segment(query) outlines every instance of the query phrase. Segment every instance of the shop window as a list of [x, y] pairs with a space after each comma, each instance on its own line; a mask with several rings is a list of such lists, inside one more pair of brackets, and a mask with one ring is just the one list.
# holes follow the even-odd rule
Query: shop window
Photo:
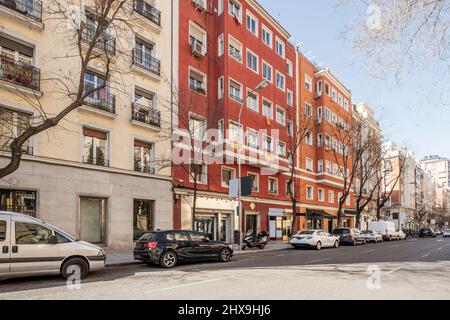
[[35, 217], [36, 215], [36, 207], [37, 201], [36, 192], [32, 191], [8, 190], [0, 189], [0, 211], [5, 211], [21, 213]]
[[153, 223], [154, 201], [146, 200], [136, 200], [135, 198], [133, 208], [134, 213], [133, 216], [133, 238], [135, 241], [141, 239], [142, 235], [153, 230]]

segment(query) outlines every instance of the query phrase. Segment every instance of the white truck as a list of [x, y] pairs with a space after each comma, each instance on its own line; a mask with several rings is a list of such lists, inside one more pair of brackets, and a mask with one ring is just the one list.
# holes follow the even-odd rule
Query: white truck
[[371, 230], [380, 233], [383, 237], [383, 239], [389, 241], [396, 240], [400, 240], [400, 234], [396, 227], [395, 223], [394, 222], [386, 221], [381, 221], [377, 222], [369, 222], [368, 225], [368, 230]]

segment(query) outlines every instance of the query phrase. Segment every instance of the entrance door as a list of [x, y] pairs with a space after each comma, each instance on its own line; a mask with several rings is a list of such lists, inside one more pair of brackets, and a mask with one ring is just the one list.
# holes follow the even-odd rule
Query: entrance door
[[9, 273], [10, 269], [10, 254], [11, 250], [10, 241], [10, 216], [4, 215], [6, 216], [0, 216], [0, 274], [5, 274]]
[[270, 237], [271, 239], [275, 239], [276, 237], [276, 217], [270, 217]]
[[252, 215], [248, 214], [250, 215], [246, 215], [246, 232], [247, 232], [251, 229], [253, 230], [254, 234], [257, 234], [258, 230], [258, 216], [256, 215]]
[[194, 231], [207, 234], [211, 236], [211, 240], [218, 240], [217, 238], [216, 223], [216, 217], [214, 216], [200, 216], [200, 215], [195, 217], [195, 224], [194, 222], [195, 227]]
[[230, 242], [230, 235], [229, 216], [227, 215], [222, 215], [221, 220], [220, 233], [220, 237], [221, 237], [220, 241], [225, 242]]
[[328, 224], [328, 231], [331, 235], [333, 232], [333, 219], [329, 219]]
[[106, 199], [96, 198], [80, 197], [80, 240], [88, 242], [98, 244], [105, 244], [105, 223]]

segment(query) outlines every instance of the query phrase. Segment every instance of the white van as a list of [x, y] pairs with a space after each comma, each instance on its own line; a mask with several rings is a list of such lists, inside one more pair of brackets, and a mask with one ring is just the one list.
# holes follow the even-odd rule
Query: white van
[[61, 274], [66, 279], [76, 271], [78, 271], [82, 279], [86, 277], [90, 271], [96, 271], [104, 268], [106, 258], [104, 250], [95, 245], [80, 241], [60, 230], [38, 219], [21, 214], [0, 211], [0, 278], [5, 278], [25, 276]]
[[382, 235], [384, 240], [392, 241], [393, 240], [400, 240], [400, 235], [398, 231], [394, 222], [386, 221], [379, 221], [377, 222], [369, 222], [368, 225], [368, 230], [374, 231], [379, 233]]

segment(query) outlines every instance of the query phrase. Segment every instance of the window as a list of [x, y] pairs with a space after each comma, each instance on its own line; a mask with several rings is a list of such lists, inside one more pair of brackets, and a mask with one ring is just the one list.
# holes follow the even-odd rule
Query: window
[[264, 25], [263, 24], [262, 31], [262, 39], [263, 43], [267, 45], [268, 47], [272, 48], [273, 34], [271, 30]]
[[35, 217], [36, 216], [37, 200], [37, 196], [35, 191], [12, 190], [6, 189], [0, 189], [0, 211], [5, 211], [16, 212], [24, 214]]
[[347, 111], [348, 113], [349, 109], [349, 104], [348, 100], [345, 99], [344, 102], [344, 107], [345, 111]]
[[313, 146], [313, 135], [311, 131], [308, 131], [305, 136], [305, 141], [307, 145], [312, 146]]
[[225, 48], [224, 41], [224, 34], [221, 34], [218, 39], [218, 55], [219, 57], [223, 56]]
[[218, 121], [218, 135], [219, 135], [218, 139], [219, 139], [218, 141], [222, 142], [224, 139], [225, 134], [224, 136], [225, 129], [224, 122], [224, 120], [222, 119]]
[[192, 22], [191, 21], [189, 27], [190, 41], [192, 53], [197, 55], [198, 56], [205, 56], [207, 52], [207, 32], [199, 26], [196, 24]]
[[272, 66], [267, 63], [264, 60], [263, 62], [263, 73], [262, 75], [264, 79], [271, 83], [273, 83], [273, 70]]
[[192, 117], [190, 117], [189, 122], [190, 129], [189, 127], [191, 137], [189, 138], [199, 141], [204, 141], [206, 138], [206, 121], [203, 119]]
[[[30, 126], [31, 122], [31, 115], [24, 113], [14, 111], [0, 107], [0, 151], [10, 151], [10, 146], [12, 142], [15, 138], [19, 136]], [[33, 154], [33, 151], [28, 141], [23, 145], [22, 150], [23, 152], [29, 154]]]
[[133, 237], [134, 241], [138, 240], [146, 233], [153, 231], [153, 219], [154, 205], [154, 201], [146, 200], [141, 200], [133, 199], [133, 226], [134, 228], [133, 233]]
[[171, 232], [166, 234], [166, 240], [171, 241], [179, 242], [180, 241], [188, 241], [190, 240], [187, 233], [186, 232], [178, 231], [174, 231], [176, 232]]
[[273, 151], [272, 138], [264, 135], [263, 138], [263, 151], [271, 153]]
[[193, 162], [192, 162], [190, 166], [190, 181], [194, 183], [194, 177], [197, 182], [198, 183], [203, 184], [207, 184], [208, 177], [207, 172], [207, 165], [205, 164], [201, 164]]
[[16, 222], [15, 225], [15, 237], [17, 245], [26, 245], [49, 244], [49, 240], [50, 240], [53, 234], [51, 230], [43, 226], [37, 224]]
[[305, 116], [309, 118], [312, 118], [313, 114], [313, 108], [311, 104], [310, 106], [310, 104], [306, 102], [305, 105]]
[[268, 182], [269, 180], [269, 194], [276, 195], [278, 195], [278, 179], [270, 177], [269, 176]]
[[337, 92], [333, 87], [332, 92], [332, 100], [335, 102], [337, 102]]
[[324, 169], [323, 164], [323, 160], [318, 160], [318, 173], [323, 173]]
[[337, 124], [338, 122], [337, 116], [333, 111], [332, 116], [332, 122], [333, 124]]
[[331, 111], [327, 106], [325, 109], [325, 118], [327, 122], [331, 122]]
[[294, 102], [294, 96], [292, 91], [288, 89], [287, 90], [287, 105], [291, 107], [293, 106]]
[[219, 16], [223, 13], [224, 9], [224, 0], [218, 0], [218, 14]]
[[328, 194], [328, 202], [331, 203], [335, 203], [334, 195], [334, 191], [329, 191]]
[[259, 112], [259, 99], [257, 94], [250, 90], [248, 90], [247, 95], [247, 107], [252, 110], [256, 112]]
[[241, 103], [243, 102], [243, 94], [242, 85], [233, 80], [230, 79], [229, 84], [229, 95], [231, 99]]
[[294, 132], [294, 125], [293, 121], [289, 120], [288, 123], [287, 129], [287, 133], [289, 137], [292, 137]]
[[286, 73], [291, 77], [293, 77], [293, 65], [292, 61], [288, 60], [287, 61], [287, 68]]
[[259, 147], [259, 138], [258, 131], [248, 128], [247, 131], [247, 143], [248, 147], [256, 149], [260, 148]]
[[154, 162], [154, 146], [153, 144], [137, 140], [135, 140], [134, 145], [134, 170], [137, 172], [148, 173], [153, 174], [155, 173]]
[[285, 195], [288, 197], [295, 196], [294, 191], [294, 182], [291, 183], [291, 185], [289, 179], [287, 182], [286, 180], [285, 191]]
[[240, 128], [239, 125], [237, 123], [231, 122], [229, 124], [229, 140], [232, 142], [236, 142], [236, 143], [243, 139], [242, 126]]
[[322, 147], [323, 145], [323, 134], [321, 133], [319, 133], [317, 137], [317, 145], [318, 147]]
[[305, 86], [308, 91], [312, 92], [313, 86], [312, 82], [312, 78], [310, 77], [306, 74], [305, 75]]
[[322, 80], [318, 80], [320, 81], [317, 81], [317, 92], [320, 96], [322, 93], [322, 89], [323, 91], [322, 84]]
[[338, 94], [338, 103], [342, 108], [343, 106], [343, 98], [341, 94]]
[[190, 89], [201, 94], [206, 95], [207, 91], [206, 90], [206, 76], [203, 74], [193, 69], [190, 69], [189, 78], [189, 85]]
[[280, 73], [281, 72], [276, 71], [276, 84], [277, 88], [281, 89], [281, 90], [285, 91], [285, 76]]
[[285, 110], [280, 107], [277, 107], [276, 114], [276, 122], [282, 125], [285, 125], [286, 123], [286, 114]]
[[2, 220], [0, 220], [0, 242], [2, 242], [6, 240], [7, 225], [6, 221]]
[[306, 169], [308, 172], [312, 172], [314, 171], [313, 164], [313, 160], [309, 158], [306, 158]]
[[238, 2], [231, 0], [229, 2], [229, 14], [233, 16], [240, 21], [242, 21], [242, 15], [241, 6]]
[[349, 194], [346, 199], [346, 206], [350, 206], [351, 204], [351, 198]]
[[84, 78], [85, 93], [89, 93], [85, 100], [88, 105], [102, 110], [114, 112], [113, 108], [113, 99], [109, 88], [106, 84], [107, 80], [104, 76], [91, 72], [87, 71]]
[[250, 178], [252, 182], [252, 192], [256, 193], [259, 192], [259, 175], [257, 174], [252, 173], [248, 173], [247, 176], [250, 177]]
[[311, 186], [307, 186], [306, 189], [306, 196], [307, 200], [314, 200], [314, 188]]
[[230, 181], [236, 178], [236, 174], [235, 170], [230, 168], [222, 167], [221, 173], [222, 179], [222, 187], [225, 188], [229, 188], [230, 186]]
[[231, 36], [229, 36], [229, 56], [236, 60], [240, 63], [242, 63], [242, 44]]
[[102, 166], [109, 166], [108, 155], [108, 133], [88, 128], [83, 128], [83, 135], [84, 139], [83, 150], [83, 163]]
[[325, 202], [325, 193], [324, 189], [318, 189], [318, 200], [321, 202]]
[[331, 162], [327, 160], [326, 161], [326, 173], [331, 174], [332, 174]]
[[262, 115], [265, 116], [270, 119], [273, 119], [273, 106], [272, 102], [271, 102], [267, 100], [263, 100], [263, 106]]
[[318, 107], [317, 108], [317, 112], [316, 116], [317, 116], [316, 118], [319, 123], [321, 123], [323, 118], [323, 114], [322, 107], [320, 106]]
[[221, 99], [224, 97], [225, 90], [224, 86], [225, 86], [224, 82], [224, 78], [223, 76], [218, 79], [218, 98]]
[[247, 29], [257, 37], [258, 37], [259, 33], [258, 32], [258, 19], [253, 15], [249, 12], [247, 12]]
[[332, 147], [331, 146], [331, 139], [329, 135], [325, 135], [325, 146], [328, 148]]
[[325, 87], [324, 85], [325, 91], [325, 92], [329, 97], [330, 95], [330, 87], [328, 83], [326, 81], [325, 83]]
[[284, 42], [283, 42], [278, 38], [276, 38], [276, 50], [277, 54], [284, 58], [285, 58], [285, 46]]
[[284, 142], [280, 141], [278, 141], [277, 146], [277, 156], [284, 158], [286, 157], [286, 144]]
[[248, 49], [247, 50], [247, 66], [248, 68], [256, 73], [260, 72], [259, 71], [258, 67], [259, 63], [259, 59], [258, 56]]
[[343, 194], [340, 192], [338, 193], [338, 197], [337, 201], [340, 202], [342, 201]]

